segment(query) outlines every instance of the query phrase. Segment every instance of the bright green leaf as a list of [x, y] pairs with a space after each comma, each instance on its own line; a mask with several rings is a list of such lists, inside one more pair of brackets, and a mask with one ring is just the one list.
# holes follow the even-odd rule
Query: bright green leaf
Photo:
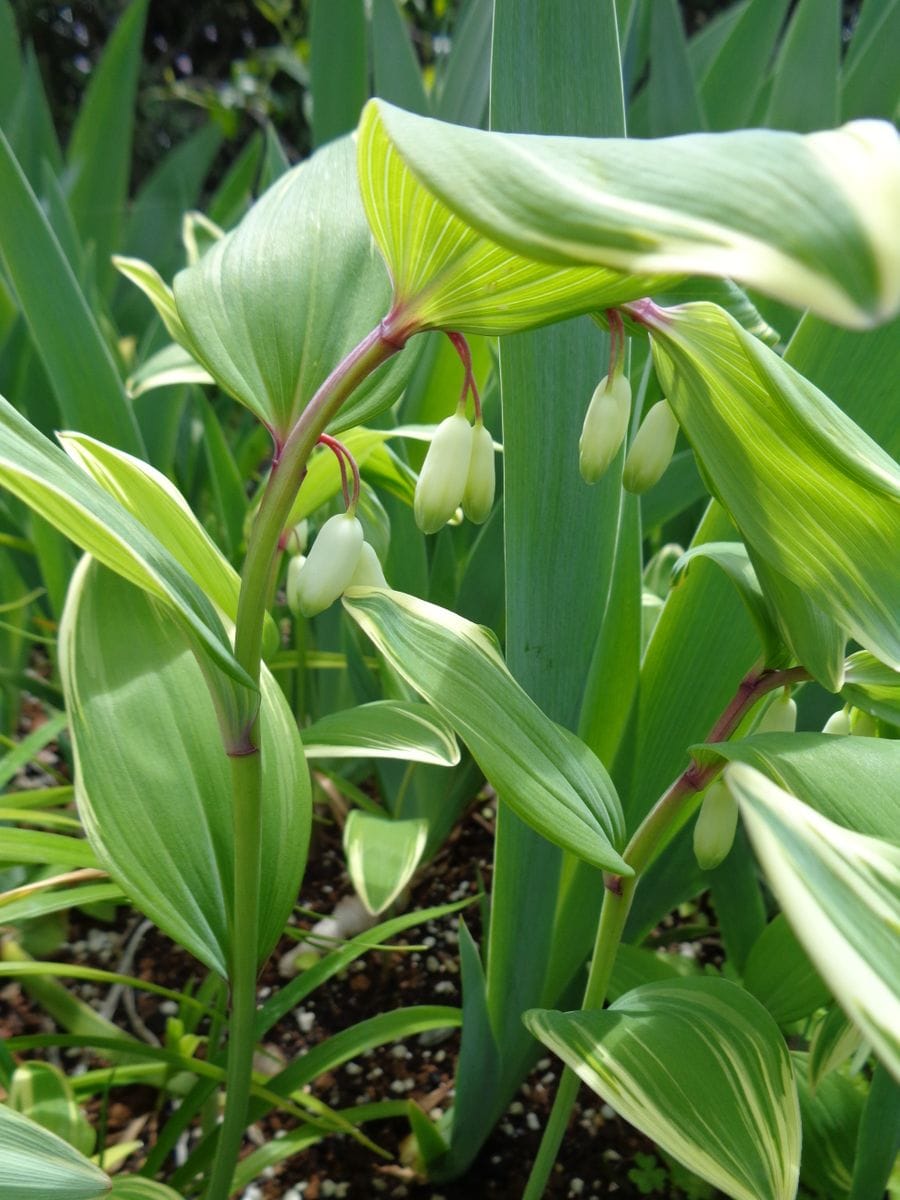
[[179, 1194], [161, 1182], [135, 1175], [129, 1176], [116, 1176], [108, 1200], [181, 1200]]
[[127, 380], [127, 387], [130, 397], [136, 398], [155, 389], [187, 383], [205, 385], [215, 383], [208, 372], [198, 364], [183, 346], [173, 343], [164, 347], [145, 361]]
[[5, 1105], [0, 1105], [0, 1200], [102, 1200], [109, 1195], [110, 1181], [104, 1173], [65, 1141]]
[[[60, 661], [76, 756], [78, 810], [99, 860], [130, 899], [165, 931], [213, 969], [224, 975], [229, 963], [233, 847], [231, 773], [218, 733], [215, 711], [198, 664], [179, 628], [142, 593], [85, 559], [73, 580], [60, 634]], [[281, 690], [264, 668], [262, 679], [262, 876], [260, 900], [260, 958], [264, 958], [277, 940], [294, 902], [305, 861], [310, 822], [309, 781], [296, 727]]]
[[793, 1070], [783, 1038], [770, 1015], [747, 992], [723, 980], [704, 978], [646, 984], [623, 996], [607, 1009], [570, 1013], [534, 1010], [525, 1017], [531, 1031], [625, 1118], [691, 1170], [736, 1200], [795, 1200], [800, 1156], [800, 1118]]
[[752, 947], [743, 972], [743, 984], [768, 1010], [781, 1026], [789, 1025], [806, 1017], [829, 1001], [830, 994], [799, 944], [782, 914], [778, 914], [764, 929]]
[[354, 809], [349, 814], [344, 830], [343, 841], [349, 875], [360, 898], [369, 912], [375, 917], [387, 909], [406, 886], [420, 863], [428, 838], [428, 821], [420, 818], [393, 820]]
[[37, 1061], [22, 1063], [13, 1074], [7, 1102], [12, 1109], [30, 1118], [62, 1139], [84, 1155], [92, 1154], [96, 1141], [96, 1135], [84, 1113], [76, 1102], [70, 1083], [60, 1069], [50, 1063]]
[[900, 1076], [900, 963], [896, 951], [897, 912], [900, 899], [900, 847], [841, 827], [812, 809], [749, 766], [737, 762], [726, 769], [725, 778], [740, 805], [745, 824], [768, 881], [796, 935], [839, 1003], [872, 1043], [876, 1052], [896, 1077]]
[[866, 651], [862, 651], [850, 656], [846, 661], [845, 679], [842, 695], [851, 704], [894, 725], [900, 725], [900, 672], [888, 667]]
[[622, 843], [623, 828], [620, 804], [604, 767], [588, 748], [573, 735], [548, 719], [513, 679], [488, 632], [448, 611], [401, 593], [371, 589], [351, 589], [344, 597], [344, 606], [396, 671], [452, 725], [506, 805], [545, 837], [594, 865], [622, 874], [632, 873], [613, 847]]
[[834, 1003], [816, 1028], [810, 1041], [809, 1062], [809, 1083], [813, 1088], [835, 1069], [841, 1066], [859, 1050], [863, 1040], [862, 1032], [848, 1019], [841, 1007]]
[[[480, 132], [410, 115], [375, 100], [364, 112], [360, 135], [361, 151], [366, 145], [369, 127], [379, 121], [390, 149], [444, 205], [479, 232], [522, 254], [562, 266], [592, 265], [650, 276], [701, 274], [728, 276], [798, 307], [806, 307], [838, 323], [860, 328], [888, 319], [900, 308], [900, 258], [896, 251], [894, 215], [900, 206], [900, 140], [890, 124], [866, 121], [810, 136], [759, 129], [722, 134], [691, 134], [669, 139], [583, 139]], [[399, 185], [404, 173], [391, 166], [386, 147], [360, 170], [364, 193], [385, 188], [384, 208], [400, 205]], [[390, 228], [372, 224], [381, 247], [391, 244]], [[432, 226], [430, 218], [426, 257], [445, 222]], [[410, 260], [388, 255], [393, 268]], [[562, 296], [556, 314], [566, 315]], [[374, 201], [366, 197], [371, 220]]]
[[385, 700], [361, 705], [351, 709], [326, 715], [301, 732], [307, 758], [394, 758], [443, 766], [455, 766], [460, 760], [460, 751], [453, 732], [429, 705], [420, 703]]
[[895, 615], [900, 608], [900, 576], [895, 549], [900, 541], [900, 469], [884, 451], [816, 387], [714, 305], [700, 303], [649, 314], [655, 365], [663, 388], [697, 456], [711, 488], [730, 513], [752, 553], [807, 593], [812, 602], [848, 629], [868, 649], [890, 663], [900, 666], [900, 632]]

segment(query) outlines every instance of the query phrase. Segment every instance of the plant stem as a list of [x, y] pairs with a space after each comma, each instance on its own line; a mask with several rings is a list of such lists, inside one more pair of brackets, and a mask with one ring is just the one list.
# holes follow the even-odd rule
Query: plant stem
[[[231, 739], [234, 860], [233, 896], [229, 927], [232, 950], [229, 972], [231, 1012], [226, 1073], [226, 1109], [205, 1200], [227, 1200], [244, 1132], [252, 1072], [258, 945], [262, 775], [258, 719]], [[260, 679], [263, 628], [277, 566], [280, 538], [305, 472], [308, 457], [322, 432], [356, 386], [405, 344], [386, 318], [350, 352], [321, 385], [276, 455], [250, 536], [242, 574], [235, 633], [235, 658], [257, 685]]]
[[[722, 768], [714, 762], [701, 766], [693, 760], [660, 798], [633, 835], [622, 856], [635, 873], [632, 877], [605, 876], [605, 891], [581, 1010], [599, 1009], [603, 1007], [616, 958], [639, 879], [664, 845], [670, 831], [676, 827], [686, 804], [709, 785]], [[572, 1068], [565, 1066], [548, 1122], [522, 1200], [540, 1200], [555, 1163], [579, 1086], [579, 1078]], [[727, 740], [756, 701], [766, 693], [789, 684], [809, 680], [809, 674], [803, 667], [780, 671], [755, 671], [746, 676], [705, 740], [711, 743]]]

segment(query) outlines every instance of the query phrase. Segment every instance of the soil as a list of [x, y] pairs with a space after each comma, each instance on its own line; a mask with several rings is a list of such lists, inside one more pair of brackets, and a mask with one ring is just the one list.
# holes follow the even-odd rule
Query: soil
[[[336, 1135], [266, 1172], [244, 1192], [243, 1200], [365, 1200], [382, 1197], [421, 1200], [514, 1200], [521, 1196], [562, 1069], [549, 1055], [538, 1062], [464, 1179], [439, 1186], [421, 1182], [403, 1162], [403, 1142], [409, 1131], [405, 1119], [366, 1124], [364, 1133], [393, 1157], [385, 1161], [347, 1135]], [[421, 1004], [460, 1004], [457, 915], [414, 927], [392, 942], [393, 949], [368, 953], [323, 986], [269, 1032], [266, 1049], [285, 1062], [361, 1020], [395, 1008]], [[551, 1200], [686, 1196], [675, 1184], [659, 1151], [586, 1088], [582, 1089], [546, 1196]], [[373, 1050], [316, 1080], [311, 1092], [335, 1109], [382, 1100], [413, 1099], [436, 1119], [450, 1103], [459, 1044], [458, 1031], [437, 1031]], [[71, 913], [66, 944], [50, 957], [118, 970], [179, 990], [201, 981], [197, 962], [131, 910], [119, 908], [114, 926], [105, 926], [76, 910]], [[406, 897], [405, 910], [425, 909], [472, 896], [474, 901], [463, 913], [475, 940], [480, 939], [479, 889], [490, 888], [494, 806], [483, 801], [463, 819]], [[344, 868], [338, 828], [328, 821], [319, 825], [299, 903], [298, 930], [309, 929], [318, 913], [328, 915], [351, 890]], [[103, 986], [73, 981], [66, 985], [134, 1035], [147, 1040], [162, 1037], [176, 1006], [144, 992], [123, 991], [113, 1014]], [[113, 1087], [105, 1104], [108, 1141], [127, 1134], [150, 1146], [169, 1112], [158, 1113], [154, 1088]], [[53, 1023], [14, 982], [0, 989], [0, 1034], [6, 1037], [53, 1030]], [[249, 1131], [247, 1153], [296, 1126], [295, 1119], [274, 1112]], [[279, 960], [298, 940], [285, 937], [259, 980], [261, 999], [286, 982], [279, 973]], [[71, 1073], [103, 1062], [77, 1051], [48, 1050], [45, 1055]], [[99, 1099], [88, 1110], [100, 1118]], [[127, 1164], [137, 1169], [140, 1157]]]

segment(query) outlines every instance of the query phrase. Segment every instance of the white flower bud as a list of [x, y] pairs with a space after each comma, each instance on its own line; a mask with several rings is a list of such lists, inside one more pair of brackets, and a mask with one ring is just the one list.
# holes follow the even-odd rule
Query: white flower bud
[[630, 492], [640, 495], [657, 483], [665, 471], [673, 455], [678, 429], [678, 422], [666, 399], [653, 405], [644, 419], [629, 449], [624, 466], [623, 487]]
[[624, 375], [618, 374], [610, 381], [609, 376], [605, 376], [595, 389], [586, 413], [579, 443], [579, 464], [582, 477], [589, 484], [597, 482], [604, 474], [619, 451], [626, 434], [631, 411], [631, 389], [629, 381]]
[[294, 555], [305, 555], [308, 546], [309, 534], [309, 521], [304, 518], [293, 527], [286, 540], [286, 549], [289, 554]]
[[482, 424], [477, 424], [473, 431], [470, 460], [466, 482], [462, 500], [462, 506], [465, 516], [475, 524], [482, 524], [490, 514], [493, 505], [495, 489], [495, 467], [493, 439], [488, 429]]
[[822, 730], [824, 734], [839, 736], [845, 736], [851, 733], [850, 713], [844, 708], [833, 713], [826, 722]]
[[787, 695], [782, 694], [773, 701], [763, 715], [755, 729], [754, 733], [791, 733], [796, 731], [797, 711], [796, 702]]
[[299, 615], [300, 611], [297, 598], [297, 589], [300, 574], [307, 560], [303, 553], [289, 558], [286, 577], [286, 598], [288, 607], [294, 615]]
[[851, 719], [851, 732], [853, 736], [878, 737], [878, 726], [876, 720], [869, 713], [856, 709], [853, 713]]
[[373, 587], [387, 589], [388, 585], [383, 572], [381, 564], [374, 549], [369, 543], [364, 541], [361, 550], [354, 573], [348, 585], [350, 587]]
[[288, 601], [293, 611], [309, 618], [327, 609], [343, 592], [349, 584], [358, 563], [363, 543], [363, 529], [357, 518], [345, 513], [329, 518], [320, 530], [307, 559], [292, 573], [289, 566], [288, 583]]
[[417, 525], [426, 534], [436, 533], [453, 517], [463, 497], [467, 482], [472, 451], [473, 430], [464, 414], [457, 412], [440, 423], [435, 432], [416, 485], [414, 503], [414, 512]]
[[693, 848], [699, 866], [704, 870], [712, 870], [724, 860], [733, 844], [738, 818], [738, 805], [727, 786], [721, 779], [716, 779], [706, 791], [693, 832]]

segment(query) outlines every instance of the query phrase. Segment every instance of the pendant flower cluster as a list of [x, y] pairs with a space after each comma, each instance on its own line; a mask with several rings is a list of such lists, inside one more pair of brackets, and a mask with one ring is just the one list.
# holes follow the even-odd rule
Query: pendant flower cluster
[[[464, 384], [456, 412], [438, 425], [421, 469], [415, 490], [414, 512], [417, 525], [426, 534], [436, 533], [462, 509], [465, 516], [475, 524], [481, 524], [487, 519], [493, 505], [495, 489], [494, 445], [490, 432], [484, 425], [480, 398], [473, 378], [469, 347], [461, 334], [449, 333], [450, 338], [458, 352], [465, 368]], [[471, 391], [475, 412], [474, 427], [466, 416], [467, 396]]]

